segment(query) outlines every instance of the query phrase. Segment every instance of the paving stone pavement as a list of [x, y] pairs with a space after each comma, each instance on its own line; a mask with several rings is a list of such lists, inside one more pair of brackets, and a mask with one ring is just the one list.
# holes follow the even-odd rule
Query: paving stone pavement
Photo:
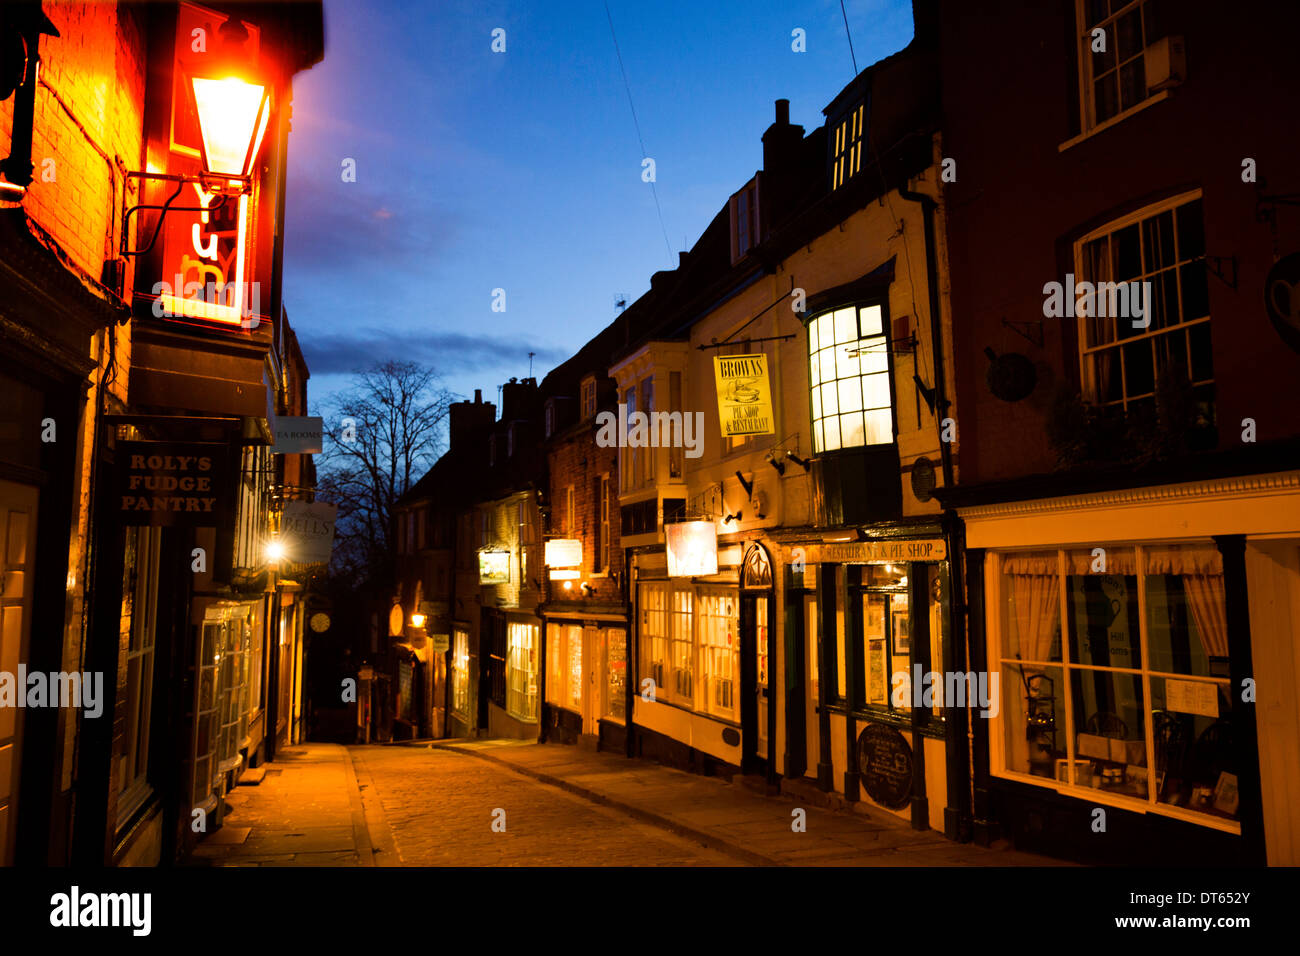
[[[952, 843], [936, 832], [917, 832], [886, 812], [837, 812], [806, 805], [806, 832], [794, 832], [791, 824], [796, 798], [760, 794], [744, 784], [685, 773], [645, 761], [552, 744], [497, 739], [346, 747], [329, 744], [303, 744], [280, 753], [259, 785], [238, 787], [226, 798], [230, 808], [221, 826], [196, 849], [191, 864], [223, 866], [720, 866], [757, 865], [884, 866], [908, 865], [973, 866], [1051, 865], [1056, 861], [1028, 854]], [[492, 829], [504, 812], [504, 832]]]
[[275, 761], [264, 765], [267, 772], [259, 785], [238, 787], [224, 798], [229, 807], [221, 826], [200, 843], [189, 861], [191, 865], [232, 866], [314, 866], [349, 867], [374, 865], [372, 850], [351, 758], [345, 746], [327, 744], [305, 744], [280, 751]]
[[[427, 866], [713, 866], [736, 865], [731, 857], [496, 764], [451, 750], [400, 746], [369, 746], [351, 748], [373, 834], [386, 827], [391, 833], [397, 860], [389, 859], [384, 846], [375, 858], [382, 865]], [[495, 811], [504, 811], [504, 832], [494, 832]]]

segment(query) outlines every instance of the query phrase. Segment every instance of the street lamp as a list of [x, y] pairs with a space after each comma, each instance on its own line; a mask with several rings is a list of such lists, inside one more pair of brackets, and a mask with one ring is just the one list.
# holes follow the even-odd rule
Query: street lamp
[[[223, 50], [190, 76], [188, 87], [193, 103], [199, 132], [201, 172], [195, 175], [130, 170], [128, 178], [174, 182], [177, 188], [162, 205], [142, 204], [125, 209], [122, 219], [122, 255], [139, 256], [152, 250], [168, 211], [215, 213], [231, 195], [239, 197], [241, 220], [246, 197], [252, 192], [253, 169], [269, 122], [271, 89], [241, 51], [249, 33], [240, 21], [232, 19], [221, 27]], [[159, 210], [158, 222], [147, 245], [134, 250], [126, 249], [130, 216], [140, 210]], [[214, 205], [174, 206], [186, 184], [197, 184], [203, 193], [219, 197]]]
[[225, 181], [231, 186], [245, 187], [251, 180], [251, 170], [266, 130], [269, 117], [269, 91], [265, 85], [246, 81], [234, 74], [219, 78], [194, 76], [191, 81], [200, 134], [203, 169], [209, 177]]
[[423, 628], [426, 622], [426, 615], [417, 611], [417, 612], [412, 613], [410, 618], [411, 626], [418, 629]]
[[265, 551], [268, 562], [274, 563], [278, 563], [284, 559], [286, 555], [286, 550], [283, 542], [277, 537], [269, 540], [266, 545]]

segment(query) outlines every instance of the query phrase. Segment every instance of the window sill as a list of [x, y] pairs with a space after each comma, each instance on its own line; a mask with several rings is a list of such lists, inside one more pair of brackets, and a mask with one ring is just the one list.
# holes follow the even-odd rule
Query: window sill
[[1241, 822], [1199, 813], [1194, 810], [1163, 803], [1152, 804], [1148, 801], [1111, 793], [1099, 788], [1073, 786], [1033, 775], [994, 769], [991, 775], [995, 778], [1038, 787], [1044, 790], [1051, 790], [1064, 797], [1099, 803], [1136, 813], [1158, 815], [1236, 835], [1241, 835]]
[[1169, 97], [1170, 92], [1167, 88], [1148, 97], [1141, 102], [1125, 111], [1059, 144], [1057, 148], [1059, 153], [1065, 151], [1122, 122], [1128, 118]]

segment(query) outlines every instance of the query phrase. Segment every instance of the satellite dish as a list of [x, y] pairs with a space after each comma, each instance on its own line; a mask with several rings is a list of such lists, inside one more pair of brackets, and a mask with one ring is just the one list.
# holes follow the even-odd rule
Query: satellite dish
[[1037, 380], [1037, 373], [1031, 361], [1021, 354], [1010, 352], [998, 355], [990, 348], [985, 348], [985, 353], [991, 362], [986, 374], [986, 381], [990, 391], [995, 397], [1008, 402], [1016, 402], [1028, 397], [1034, 390]]

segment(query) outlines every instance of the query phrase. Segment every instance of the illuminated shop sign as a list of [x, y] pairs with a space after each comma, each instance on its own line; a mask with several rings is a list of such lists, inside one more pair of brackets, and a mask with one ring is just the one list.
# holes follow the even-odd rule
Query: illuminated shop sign
[[718, 570], [717, 553], [717, 534], [715, 524], [710, 521], [689, 521], [664, 525], [666, 544], [668, 575], [672, 577], [699, 576], [716, 574]]
[[565, 538], [545, 541], [545, 562], [548, 567], [559, 568], [572, 568], [582, 565], [583, 555], [582, 543], [580, 539]]
[[192, 176], [204, 169], [201, 182], [162, 183], [153, 187], [168, 206], [161, 228], [158, 281], [152, 285], [153, 313], [158, 318], [179, 318], [244, 328], [255, 328], [260, 319], [260, 286], [253, 275], [251, 251], [257, 203], [256, 177], [251, 175], [269, 123], [270, 107], [267, 84], [256, 80], [260, 42], [259, 28], [198, 5], [183, 3], [178, 6], [166, 174]]
[[481, 585], [489, 585], [508, 584], [510, 580], [510, 553], [506, 551], [479, 551], [478, 555], [479, 561], [479, 581]]
[[775, 434], [775, 430], [766, 355], [762, 353], [714, 357], [715, 374], [721, 433], [723, 437]]

